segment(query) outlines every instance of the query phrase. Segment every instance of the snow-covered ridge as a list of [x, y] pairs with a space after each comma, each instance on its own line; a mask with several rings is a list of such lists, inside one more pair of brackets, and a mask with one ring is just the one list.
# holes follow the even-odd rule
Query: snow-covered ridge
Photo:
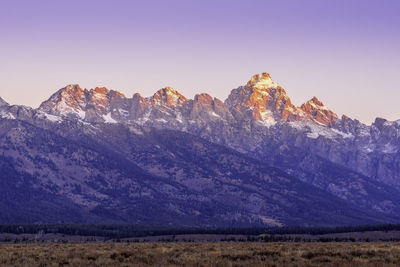
[[[320, 136], [334, 140], [342, 138], [349, 140], [358, 137], [364, 139], [371, 138], [369, 126], [358, 124], [349, 118], [341, 119], [321, 102], [318, 98], [314, 97], [299, 107], [292, 104], [290, 98], [284, 89], [272, 80], [271, 76], [266, 72], [253, 75], [245, 85], [232, 90], [228, 98], [223, 102], [207, 94], [197, 94], [194, 99], [188, 99], [176, 90], [168, 86], [159, 90], [149, 97], [142, 97], [139, 93], [130, 98], [121, 93], [101, 86], [94, 89], [83, 89], [78, 85], [69, 85], [59, 90], [40, 106], [39, 110], [52, 116], [48, 120], [58, 121], [63, 117], [72, 117], [87, 122], [124, 123], [133, 123], [143, 125], [184, 130], [191, 129], [198, 124], [207, 129], [212, 129], [211, 124], [231, 125], [238, 124], [238, 120], [253, 120], [258, 121], [258, 125], [270, 128], [285, 123], [306, 133], [307, 138], [316, 139]], [[400, 125], [400, 121], [390, 123], [394, 125]]]

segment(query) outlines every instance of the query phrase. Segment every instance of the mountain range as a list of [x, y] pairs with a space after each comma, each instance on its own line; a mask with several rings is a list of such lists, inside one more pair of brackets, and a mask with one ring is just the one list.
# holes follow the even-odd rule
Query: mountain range
[[78, 85], [69, 85], [57, 91], [36, 109], [19, 105], [10, 105], [0, 98], [0, 223], [52, 223], [57, 222], [80, 223], [123, 223], [166, 226], [215, 227], [281, 226], [286, 225], [317, 226], [393, 223], [400, 222], [400, 122], [378, 118], [370, 126], [344, 115], [340, 117], [315, 97], [298, 107], [294, 105], [285, 90], [271, 79], [267, 72], [255, 75], [244, 85], [232, 90], [227, 99], [222, 101], [207, 94], [198, 94], [191, 100], [170, 87], [162, 88], [149, 98], [136, 93], [131, 97], [107, 88], [83, 89]]

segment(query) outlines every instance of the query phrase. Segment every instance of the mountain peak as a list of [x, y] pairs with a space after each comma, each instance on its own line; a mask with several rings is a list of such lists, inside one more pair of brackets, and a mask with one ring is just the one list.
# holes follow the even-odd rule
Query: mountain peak
[[88, 91], [85, 89], [90, 98], [102, 98], [104, 99], [109, 98], [111, 102], [111, 100], [117, 98], [126, 98], [126, 96], [122, 93], [118, 91], [112, 90], [110, 90], [105, 87], [97, 87], [93, 89], [90, 89], [90, 91]]
[[307, 114], [316, 122], [325, 126], [332, 126], [337, 122], [338, 118], [337, 114], [332, 111], [326, 107], [324, 105], [315, 95], [314, 97], [305, 103], [300, 106], [301, 110], [305, 112]]
[[8, 106], [9, 104], [4, 100], [0, 97], [0, 106]]
[[64, 93], [75, 92], [82, 91], [83, 93], [83, 89], [78, 85], [80, 84], [70, 84], [68, 85], [63, 88], [62, 88], [57, 92], [55, 93], [62, 92], [60, 93], [66, 92]]
[[40, 105], [39, 110], [43, 111], [43, 112], [55, 115], [59, 115], [76, 114], [81, 117], [83, 116], [82, 110], [82, 106], [84, 103], [85, 93], [83, 89], [77, 84], [71, 84], [62, 88], [52, 95], [49, 99], [45, 101]]
[[274, 87], [275, 88], [279, 86], [279, 85], [273, 82], [271, 77], [269, 73], [264, 72], [259, 74], [253, 75], [246, 85], [246, 88], [252, 87], [260, 89], [270, 88]]
[[182, 105], [186, 100], [187, 102], [187, 98], [175, 90], [171, 87], [167, 86], [159, 90], [149, 99], [153, 104], [158, 105], [163, 105], [171, 107], [172, 106], [178, 106]]
[[106, 94], [111, 90], [109, 90], [105, 87], [96, 87], [93, 91], [96, 93], [102, 94]]
[[180, 95], [178, 96], [182, 95], [173, 88], [169, 86], [167, 86], [157, 91], [156, 93], [160, 93], [168, 95]]
[[105, 87], [98, 87], [89, 90], [85, 89], [84, 90], [77, 84], [71, 84], [59, 90], [46, 101], [40, 105], [39, 110], [53, 115], [64, 116], [71, 116], [83, 119], [88, 119], [92, 121], [101, 121], [102, 116], [110, 112], [110, 106], [117, 100], [125, 97], [123, 94], [116, 91], [110, 90]]
[[289, 121], [299, 117], [301, 112], [292, 104], [290, 99], [283, 88], [276, 83], [272, 81], [271, 76], [265, 72], [264, 73], [253, 75], [250, 81], [246, 85], [233, 90], [232, 91], [225, 103], [228, 107], [247, 112], [252, 114], [251, 115], [254, 119], [266, 122], [269, 125], [281, 120], [285, 121]]
[[324, 107], [324, 104], [315, 96], [310, 100], [309, 101], [309, 102], [321, 107]]

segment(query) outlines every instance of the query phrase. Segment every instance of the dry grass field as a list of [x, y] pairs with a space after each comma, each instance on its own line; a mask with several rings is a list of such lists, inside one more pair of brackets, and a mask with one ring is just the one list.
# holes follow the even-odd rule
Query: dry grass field
[[98, 243], [63, 244], [48, 243], [44, 244], [0, 244], [0, 266], [6, 266], [359, 266], [400, 266], [400, 243], [389, 242], [375, 243], [282, 243], [239, 243], [220, 242], [220, 243]]

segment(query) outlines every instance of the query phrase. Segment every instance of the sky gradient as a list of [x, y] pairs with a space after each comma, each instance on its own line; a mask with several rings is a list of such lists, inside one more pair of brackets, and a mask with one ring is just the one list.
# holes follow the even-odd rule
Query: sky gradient
[[173, 87], [187, 97], [191, 98], [197, 93], [205, 92], [224, 100], [232, 89], [245, 84], [254, 73], [269, 72], [273, 80], [284, 87], [294, 104], [299, 105], [315, 95], [330, 108], [339, 114], [345, 114], [369, 124], [378, 116], [393, 120], [400, 119], [400, 1], [392, 0], [360, 1], [350, 0], [302, 0], [264, 1], [254, 0], [238, 1], [234, 0], [194, 1], [186, 0], [142, 1], [108, 0], [56, 0], [0, 0], [0, 96], [12, 104], [21, 104], [36, 107], [53, 93], [68, 84], [79, 84], [85, 88], [103, 86], [120, 91], [129, 97], [138, 92], [145, 96], [150, 96], [157, 90], [167, 85]]

